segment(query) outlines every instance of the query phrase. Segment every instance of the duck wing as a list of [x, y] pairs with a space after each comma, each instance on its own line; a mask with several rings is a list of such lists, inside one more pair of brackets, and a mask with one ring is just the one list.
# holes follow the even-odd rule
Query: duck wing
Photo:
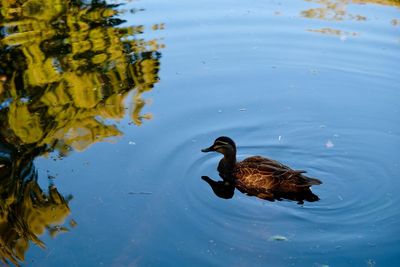
[[299, 170], [294, 170], [283, 164], [277, 161], [258, 156], [256, 156], [247, 158], [241, 162], [237, 163], [237, 172], [234, 174], [238, 181], [238, 186], [256, 189], [264, 188], [264, 190], [277, 191], [298, 191], [311, 186], [321, 184], [320, 180], [302, 175], [307, 171]]

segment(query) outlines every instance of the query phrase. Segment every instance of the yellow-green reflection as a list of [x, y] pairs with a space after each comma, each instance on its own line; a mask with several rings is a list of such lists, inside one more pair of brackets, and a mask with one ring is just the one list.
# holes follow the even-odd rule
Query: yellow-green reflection
[[[67, 229], [59, 226], [69, 214], [68, 201], [60, 195], [54, 185], [50, 186], [47, 194], [43, 193], [37, 182], [37, 176], [32, 162], [35, 157], [56, 151], [63, 157], [73, 150], [83, 150], [96, 142], [123, 135], [114, 122], [123, 118], [127, 111], [125, 104], [128, 96], [132, 98], [133, 106], [129, 109], [131, 121], [139, 126], [144, 119], [148, 119], [152, 116], [141, 112], [146, 102], [142, 97], [143, 93], [152, 89], [158, 80], [160, 52], [161, 45], [155, 40], [145, 40], [139, 36], [145, 29], [142, 25], [126, 27], [121, 26], [124, 21], [118, 18], [119, 12], [125, 12], [119, 6], [96, 0], [91, 1], [31, 0], [24, 1], [8, 0], [0, 0], [0, 183], [1, 202], [0, 207], [0, 262], [17, 264], [23, 260], [30, 241], [40, 246], [45, 246], [38, 238], [47, 229], [51, 235]], [[164, 24], [152, 25], [151, 30], [163, 30]], [[131, 10], [133, 14], [138, 10]]]
[[[304, 0], [318, 5], [318, 7], [308, 9], [301, 12], [301, 16], [312, 19], [317, 19], [331, 21], [341, 21], [345, 20], [366, 21], [369, 19], [367, 16], [360, 14], [355, 14], [350, 12], [349, 9], [351, 5], [357, 5], [372, 4], [390, 6], [397, 8], [400, 8], [400, 1], [396, 0]], [[332, 35], [349, 36], [355, 36], [359, 33], [350, 32], [346, 32], [339, 29], [325, 28], [320, 29], [311, 29], [308, 31]], [[396, 26], [397, 19], [393, 19], [391, 22], [392, 25]]]
[[40, 153], [40, 150], [30, 151], [32, 153], [20, 153], [0, 142], [1, 155], [0, 153], [0, 193], [1, 197], [0, 208], [0, 262], [6, 265], [10, 263], [18, 266], [20, 262], [24, 260], [25, 253], [28, 249], [31, 242], [43, 248], [45, 245], [39, 238], [46, 230], [53, 238], [57, 233], [68, 231], [68, 227], [63, 226], [65, 220], [70, 213], [68, 203], [72, 196], [65, 197], [60, 194], [55, 186], [50, 184], [47, 193], [43, 192], [38, 183], [38, 178], [32, 161], [36, 153]]
[[325, 34], [332, 35], [334, 35], [343, 37], [348, 36], [355, 36], [359, 35], [355, 32], [349, 32], [336, 29], [328, 28], [323, 28], [321, 29], [315, 29], [317, 30], [310, 29], [307, 31], [313, 32]]

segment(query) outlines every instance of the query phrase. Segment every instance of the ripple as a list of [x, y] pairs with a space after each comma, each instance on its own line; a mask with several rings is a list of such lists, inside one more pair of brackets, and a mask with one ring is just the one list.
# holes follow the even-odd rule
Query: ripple
[[[400, 238], [392, 237], [400, 217], [398, 206], [400, 196], [393, 191], [400, 185], [396, 179], [399, 166], [397, 157], [400, 142], [398, 127], [393, 115], [398, 113], [398, 69], [395, 65], [399, 57], [394, 28], [389, 29], [378, 20], [358, 22], [345, 20], [341, 25], [300, 18], [302, 4], [288, 5], [286, 10], [278, 4], [275, 9], [282, 11], [282, 16], [273, 16], [271, 9], [251, 8], [246, 13], [242, 4], [229, 10], [219, 3], [207, 12], [199, 12], [194, 15], [184, 12], [166, 21], [166, 49], [163, 55], [160, 96], [154, 103], [164, 108], [154, 112], [155, 129], [161, 131], [164, 140], [154, 140], [160, 154], [153, 164], [167, 167], [161, 171], [163, 179], [158, 179], [168, 197], [162, 198], [168, 202], [169, 222], [175, 226], [165, 225], [163, 230], [171, 234], [181, 231], [185, 234], [193, 233], [193, 237], [178, 237], [186, 241], [185, 246], [198, 248], [202, 255], [212, 256], [212, 250], [220, 253], [217, 258], [202, 258], [204, 265], [226, 265], [224, 255], [240, 256], [252, 263], [260, 255], [269, 258], [271, 266], [312, 265], [315, 259], [327, 259], [346, 258], [346, 265], [374, 244], [385, 248]], [[268, 202], [236, 192], [233, 198], [228, 200], [218, 198], [200, 177], [206, 175], [213, 179], [220, 179], [216, 170], [220, 155], [200, 153], [200, 149], [209, 146], [219, 135], [228, 135], [237, 142], [239, 160], [252, 155], [262, 155], [279, 161], [295, 169], [307, 169], [309, 176], [321, 179], [324, 184], [312, 187], [312, 191], [320, 197], [320, 201], [299, 205], [292, 201]], [[345, 32], [358, 32], [357, 36], [346, 38], [318, 35], [307, 30], [327, 27], [339, 28]], [[270, 236], [284, 235], [288, 242], [270, 242]], [[187, 256], [198, 259], [195, 251], [185, 250]], [[277, 258], [286, 259], [285, 263], [273, 264]], [[204, 10], [203, 3], [193, 3], [200, 10]], [[292, 260], [297, 257], [303, 260]]]
[[[168, 162], [167, 174], [179, 168], [179, 176], [171, 178], [171, 186], [179, 184], [180, 194], [170, 196], [176, 218], [185, 218], [186, 223], [198, 235], [229, 250], [231, 248], [243, 252], [248, 250], [250, 245], [254, 253], [261, 253], [267, 247], [271, 246], [270, 237], [276, 235], [284, 235], [291, 242], [309, 244], [332, 238], [336, 243], [351, 242], [356, 238], [361, 238], [365, 235], [371, 236], [371, 232], [377, 235], [380, 228], [393, 225], [400, 215], [396, 205], [400, 200], [393, 190], [396, 186], [391, 179], [393, 173], [385, 160], [384, 152], [378, 150], [374, 153], [369, 153], [374, 147], [362, 145], [372, 137], [387, 140], [388, 144], [399, 142], [398, 137], [379, 131], [371, 131], [366, 135], [364, 129], [350, 128], [320, 128], [317, 123], [299, 122], [295, 125], [283, 124], [279, 130], [272, 130], [266, 135], [260, 134], [257, 120], [251, 120], [236, 128], [232, 125], [215, 125], [213, 130], [199, 133], [197, 128], [187, 129], [179, 134], [179, 142], [168, 148], [161, 161]], [[209, 146], [218, 135], [227, 134], [237, 137], [238, 149], [238, 158], [242, 159], [251, 155], [262, 155], [276, 159], [294, 168], [307, 170], [310, 176], [320, 178], [324, 184], [311, 188], [322, 200], [300, 206], [292, 201], [270, 202], [247, 196], [237, 191], [232, 199], [228, 200], [218, 198], [200, 177], [206, 175], [216, 180], [220, 179], [216, 170], [220, 155], [215, 153], [207, 154], [201, 153], [200, 149]], [[329, 135], [335, 145], [331, 150], [324, 146]], [[193, 111], [188, 116], [193, 117], [202, 126], [202, 119]], [[277, 138], [279, 131], [286, 133], [283, 139]], [[334, 137], [332, 132], [340, 132], [339, 137]], [[272, 117], [267, 123], [275, 124]], [[170, 186], [165, 189], [175, 192]], [[331, 250], [340, 245], [332, 246]]]

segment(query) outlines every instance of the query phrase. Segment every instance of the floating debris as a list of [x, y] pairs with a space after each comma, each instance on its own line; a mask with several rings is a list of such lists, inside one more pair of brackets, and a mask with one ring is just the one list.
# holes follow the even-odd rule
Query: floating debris
[[282, 136], [280, 134], [278, 137], [278, 141], [281, 141], [282, 140]]
[[393, 26], [397, 26], [400, 25], [400, 19], [393, 19], [392, 18], [391, 23]]
[[129, 141], [128, 144], [131, 145], [136, 145], [136, 143], [132, 141]]
[[71, 219], [69, 223], [69, 225], [73, 228], [77, 226], [77, 222], [75, 220]]
[[375, 267], [376, 266], [376, 262], [372, 259], [368, 259], [367, 262], [367, 266], [370, 267]]
[[244, 108], [240, 108], [239, 111], [246, 111], [248, 109]]
[[153, 193], [151, 192], [143, 192], [145, 191], [133, 192], [132, 191], [127, 194], [134, 195], [149, 195]]
[[328, 140], [325, 145], [327, 149], [328, 148], [329, 150], [329, 148], [333, 148], [334, 146], [333, 142], [330, 140]]
[[288, 238], [284, 236], [280, 235], [276, 235], [272, 236], [268, 239], [271, 241], [288, 241]]

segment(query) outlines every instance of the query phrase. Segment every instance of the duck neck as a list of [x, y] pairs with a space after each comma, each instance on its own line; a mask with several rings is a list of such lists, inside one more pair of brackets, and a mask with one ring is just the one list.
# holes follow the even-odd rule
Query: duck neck
[[220, 171], [226, 174], [231, 174], [234, 172], [236, 164], [236, 153], [234, 152], [230, 152], [232, 153], [225, 153], [223, 158], [221, 160], [221, 169]]

